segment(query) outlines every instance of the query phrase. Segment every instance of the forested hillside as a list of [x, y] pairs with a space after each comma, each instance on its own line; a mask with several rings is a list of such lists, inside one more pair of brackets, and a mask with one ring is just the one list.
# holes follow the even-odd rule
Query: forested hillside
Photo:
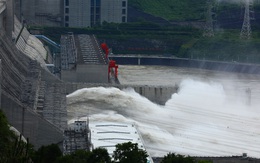
[[147, 13], [151, 14], [155, 16], [161, 17], [169, 21], [174, 20], [199, 20], [204, 18], [204, 15], [203, 15], [206, 10], [206, 1], [208, 0], [129, 0], [129, 5], [141, 10]]
[[[148, 13], [157, 17], [160, 17], [166, 19], [164, 20], [173, 21], [177, 21], [200, 20], [205, 20], [205, 12], [206, 14], [208, 8], [209, 2], [213, 4], [214, 16], [218, 16], [220, 14], [224, 12], [229, 14], [231, 15], [225, 15], [228, 16], [233, 15], [233, 17], [237, 14], [241, 14], [244, 12], [241, 10], [245, 1], [246, 0], [128, 0], [129, 6], [130, 6], [135, 8], [146, 13]], [[257, 13], [259, 12], [260, 8], [260, 0], [253, 0], [254, 4], [253, 10]]]

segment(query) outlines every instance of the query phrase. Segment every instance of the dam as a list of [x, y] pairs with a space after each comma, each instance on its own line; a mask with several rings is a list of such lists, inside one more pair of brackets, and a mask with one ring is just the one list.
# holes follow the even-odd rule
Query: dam
[[[258, 103], [258, 78], [250, 78], [248, 74], [256, 75], [260, 72], [258, 65], [231, 63], [221, 63], [204, 61], [181, 59], [134, 57], [123, 58], [119, 56], [110, 56], [110, 60], [115, 60], [119, 67], [119, 78], [120, 84], [109, 82], [108, 63], [94, 36], [73, 36], [69, 39], [75, 39], [76, 44], [69, 44], [71, 49], [81, 53], [79, 58], [65, 54], [60, 56], [56, 61], [65, 61], [60, 63], [64, 67], [60, 71], [60, 76], [49, 71], [46, 64], [52, 64], [54, 57], [41, 41], [29, 33], [24, 24], [20, 23], [7, 6], [3, 3], [1, 7], [0, 22], [9, 21], [1, 24], [0, 32], [1, 82], [1, 107], [12, 126], [18, 129], [36, 148], [53, 143], [62, 145], [63, 137], [63, 131], [67, 126], [68, 117], [72, 117], [70, 110], [76, 105], [70, 102], [66, 96], [79, 89], [86, 88], [100, 90], [94, 93], [87, 94], [86, 101], [81, 103], [90, 108], [94, 107], [93, 112], [110, 109], [106, 114], [111, 115], [118, 120], [134, 120], [142, 127], [149, 131], [142, 130], [146, 141], [152, 140], [149, 149], [155, 156], [159, 152], [176, 146], [176, 150], [182, 151], [190, 145], [192, 138], [199, 144], [202, 138], [198, 135], [203, 133], [208, 146], [215, 144], [226, 145], [220, 140], [229, 140], [236, 143], [230, 145], [234, 152], [238, 145], [242, 144], [241, 149], [252, 152], [252, 156], [256, 156], [258, 144], [249, 146], [240, 142], [246, 139], [249, 144], [253, 144], [250, 140], [260, 132], [253, 129], [259, 124], [255, 117], [250, 114], [250, 109], [254, 110]], [[232, 95], [227, 96], [220, 85], [213, 83], [213, 86], [188, 80], [193, 86], [206, 88], [193, 91], [195, 87], [187, 87], [187, 81], [183, 85], [181, 74], [186, 77], [197, 76], [202, 70], [205, 75], [199, 79], [209, 80], [208, 76], [214, 75], [214, 80], [218, 81], [220, 76], [225, 86], [231, 83], [225, 79], [231, 76], [244, 76], [238, 73], [247, 73], [245, 78], [241, 79], [243, 86], [236, 85], [237, 92], [230, 88]], [[246, 105], [246, 116], [233, 113], [225, 117], [225, 112], [230, 107], [225, 107], [219, 112], [214, 112], [223, 106], [215, 105], [213, 110], [208, 110], [211, 106], [200, 108], [199, 104], [209, 101], [214, 102], [215, 98], [220, 104], [225, 97], [232, 101], [238, 99], [243, 102], [242, 107], [246, 102], [247, 96], [243, 94], [248, 87], [252, 89], [251, 107]], [[172, 70], [161, 68], [160, 65], [177, 66], [172, 68], [179, 71], [173, 73], [166, 73]], [[90, 38], [94, 48], [90, 48], [86, 45], [82, 46], [81, 42], [85, 42], [86, 38]], [[196, 149], [203, 149], [200, 145], [186, 150], [197, 156]], [[159, 73], [149, 73], [150, 67], [141, 67], [153, 64]], [[164, 136], [175, 139], [161, 139], [161, 135], [156, 135], [156, 138], [150, 137], [156, 133], [164, 133]], [[210, 154], [217, 155], [223, 155], [222, 148], [213, 148], [217, 151]], [[133, 92], [129, 87], [153, 102], [148, 102]], [[244, 122], [253, 128], [246, 129], [245, 125], [242, 129], [236, 128]], [[201, 98], [196, 92], [202, 93], [208, 90], [212, 91]], [[79, 117], [88, 114], [83, 105]], [[93, 50], [100, 55], [97, 59], [89, 54]], [[165, 142], [170, 143], [164, 147], [157, 147], [159, 142]], [[232, 119], [234, 114], [236, 118], [229, 126], [225, 123]], [[229, 130], [242, 134], [232, 139], [234, 132], [229, 132]], [[216, 133], [218, 139], [210, 139], [212, 133]], [[178, 68], [184, 67], [195, 68], [189, 71]], [[118, 96], [118, 102], [108, 101]], [[223, 129], [228, 136], [221, 137]], [[172, 131], [176, 131], [177, 138], [172, 136]], [[234, 74], [226, 74], [224, 70], [228, 70]], [[231, 107], [241, 109], [239, 104]], [[177, 115], [188, 115], [187, 119]], [[103, 101], [99, 99], [101, 95], [105, 96]], [[234, 154], [243, 153], [239, 149]], [[205, 152], [210, 149], [204, 149], [199, 152]], [[139, 65], [139, 67], [123, 65]], [[96, 101], [90, 98], [96, 96]], [[238, 93], [241, 97], [233, 96]], [[105, 91], [111, 93], [106, 96]], [[207, 116], [213, 118], [208, 121]], [[194, 99], [192, 102], [186, 99]], [[222, 121], [218, 121], [219, 115]], [[249, 131], [246, 135], [243, 131]], [[223, 77], [222, 73], [228, 75]], [[217, 70], [220, 74], [212, 70]], [[256, 86], [251, 88], [251, 84]], [[209, 96], [213, 94], [219, 96]], [[175, 99], [179, 103], [174, 103]], [[202, 124], [202, 128], [197, 124]], [[176, 145], [171, 143], [176, 141]], [[191, 118], [195, 117], [196, 121]], [[208, 126], [212, 127], [211, 131]], [[159, 130], [161, 127], [164, 131]]]

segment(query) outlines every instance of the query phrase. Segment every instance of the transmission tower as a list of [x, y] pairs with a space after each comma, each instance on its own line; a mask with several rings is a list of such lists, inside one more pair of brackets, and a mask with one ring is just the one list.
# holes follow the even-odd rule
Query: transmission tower
[[212, 12], [214, 4], [214, 0], [207, 0], [207, 5], [206, 20], [206, 24], [205, 24], [203, 36], [208, 37], [213, 37], [214, 35], [213, 23], [213, 19], [212, 17], [214, 13]]
[[253, 0], [244, 0], [245, 2], [244, 4], [245, 6], [244, 19], [240, 35], [241, 40], [242, 39], [250, 39], [251, 37], [251, 33], [252, 33], [251, 29], [251, 25], [250, 20], [253, 19], [254, 19], [253, 16]]

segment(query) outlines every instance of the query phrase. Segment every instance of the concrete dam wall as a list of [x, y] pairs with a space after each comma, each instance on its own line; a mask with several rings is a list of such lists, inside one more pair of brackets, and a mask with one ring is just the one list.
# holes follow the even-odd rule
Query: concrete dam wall
[[66, 96], [64, 87], [62, 85], [63, 83], [47, 71], [41, 67], [37, 61], [31, 59], [17, 49], [13, 41], [6, 35], [4, 31], [1, 30], [0, 37], [1, 79], [1, 109], [5, 113], [10, 124], [20, 131], [36, 148], [38, 148], [43, 145], [47, 145], [53, 143], [62, 143], [63, 137], [62, 129], [67, 128]]

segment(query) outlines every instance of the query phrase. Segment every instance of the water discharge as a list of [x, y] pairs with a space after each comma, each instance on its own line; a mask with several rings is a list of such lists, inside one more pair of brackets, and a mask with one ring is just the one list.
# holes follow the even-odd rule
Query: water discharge
[[68, 110], [69, 120], [79, 119], [84, 120], [88, 115], [90, 118], [90, 123], [96, 121], [110, 121], [135, 123], [144, 140], [145, 147], [152, 156], [162, 156], [170, 152], [194, 156], [224, 156], [241, 155], [246, 152], [250, 157], [259, 157], [260, 136], [259, 100], [258, 96], [252, 95], [252, 102], [250, 106], [246, 101], [246, 95], [244, 90], [236, 89], [231, 89], [231, 84], [229, 85], [227, 81], [215, 82], [211, 80], [199, 80], [191, 78], [187, 78], [180, 81], [180, 88], [178, 93], [172, 95], [171, 99], [168, 100], [164, 106], [155, 104], [135, 92], [131, 88], [123, 90], [115, 88], [108, 88], [98, 87], [81, 89], [67, 96]]

